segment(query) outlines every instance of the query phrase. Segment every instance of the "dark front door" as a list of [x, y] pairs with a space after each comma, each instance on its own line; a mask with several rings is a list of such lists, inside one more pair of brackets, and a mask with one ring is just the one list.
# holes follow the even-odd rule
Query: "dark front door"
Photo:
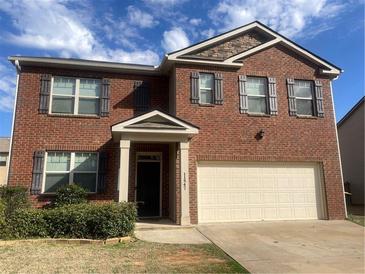
[[138, 207], [138, 217], [153, 217], [160, 216], [160, 162], [146, 161], [137, 161], [137, 184], [136, 199]]

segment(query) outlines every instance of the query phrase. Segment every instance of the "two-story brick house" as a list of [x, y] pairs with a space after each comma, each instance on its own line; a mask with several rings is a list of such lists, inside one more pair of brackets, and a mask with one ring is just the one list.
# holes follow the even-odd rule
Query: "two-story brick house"
[[74, 59], [13, 56], [9, 58], [18, 70], [15, 119], [12, 137], [9, 185], [22, 185], [28, 187], [35, 205], [41, 205], [50, 199], [57, 188], [66, 184], [77, 183], [89, 190], [91, 200], [135, 201], [138, 205], [138, 214], [142, 217], [167, 217], [179, 224], [230, 221], [314, 219], [343, 219], [345, 215], [344, 200], [332, 97], [331, 81], [341, 73], [339, 68], [308, 51], [258, 22], [254, 22], [189, 47], [166, 55], [158, 67]]

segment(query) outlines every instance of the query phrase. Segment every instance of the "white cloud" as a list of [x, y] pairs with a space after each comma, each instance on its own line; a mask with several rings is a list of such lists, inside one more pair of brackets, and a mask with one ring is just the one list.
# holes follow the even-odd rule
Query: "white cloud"
[[[88, 25], [90, 18], [80, 15], [76, 9], [75, 11], [67, 7], [69, 1], [65, 0], [47, 0], [43, 1], [29, 0], [11, 1], [0, 4], [0, 9], [10, 15], [13, 21], [13, 25], [18, 30], [18, 34], [7, 34], [2, 40], [21, 46], [41, 49], [49, 51], [55, 51], [59, 55], [65, 57], [75, 57], [94, 60], [121, 61], [148, 64], [157, 64], [159, 60], [158, 55], [150, 50], [145, 50], [138, 48], [128, 51], [120, 49], [114, 49], [109, 47], [98, 39], [94, 31]], [[117, 31], [123, 32], [123, 27]]]
[[203, 38], [210, 38], [214, 36], [216, 32], [215, 31], [214, 29], [210, 28], [202, 31], [201, 30], [201, 34]]
[[186, 34], [181, 27], [175, 27], [170, 30], [163, 33], [163, 37], [162, 46], [167, 52], [171, 52], [189, 46], [190, 42]]
[[15, 85], [16, 78], [15, 75], [15, 70], [10, 63], [5, 63], [7, 64], [0, 63], [0, 72], [1, 76], [0, 81], [0, 112], [11, 112], [13, 108], [14, 103]]
[[147, 4], [159, 6], [172, 6], [182, 4], [190, 0], [145, 0], [143, 1]]
[[189, 20], [189, 23], [194, 26], [197, 26], [201, 24], [202, 23], [202, 19], [198, 18], [193, 18]]
[[[338, 3], [325, 0], [262, 0], [258, 1], [254, 0], [223, 0], [211, 11], [210, 16], [218, 24], [223, 26], [221, 31], [235, 28], [253, 21], [258, 20], [284, 35], [291, 37], [298, 36], [305, 27], [311, 24], [315, 20], [320, 22], [329, 17], [334, 17], [343, 9], [345, 4]], [[329, 29], [323, 27], [323, 21], [321, 29]]]
[[133, 25], [140, 26], [138, 27], [145, 28], [150, 28], [158, 24], [158, 23], [151, 14], [149, 14], [145, 12], [143, 12], [139, 9], [133, 6], [128, 6], [127, 10], [128, 12], [128, 16], [129, 22]]

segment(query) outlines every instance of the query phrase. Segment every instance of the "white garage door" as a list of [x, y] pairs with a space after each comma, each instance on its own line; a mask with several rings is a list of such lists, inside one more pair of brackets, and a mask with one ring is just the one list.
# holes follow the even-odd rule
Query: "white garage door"
[[268, 220], [324, 219], [323, 198], [319, 165], [315, 163], [253, 163], [231, 162], [199, 162], [198, 167], [198, 223], [235, 221]]

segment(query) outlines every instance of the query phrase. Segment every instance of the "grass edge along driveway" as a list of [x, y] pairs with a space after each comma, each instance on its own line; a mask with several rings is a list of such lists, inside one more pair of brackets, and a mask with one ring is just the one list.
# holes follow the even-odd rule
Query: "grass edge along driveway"
[[213, 244], [190, 245], [163, 244], [146, 242], [134, 239], [132, 241], [113, 245], [93, 245], [71, 244], [27, 243], [16, 243], [4, 246], [0, 246], [0, 268], [3, 273], [33, 273], [46, 272], [71, 273], [69, 272], [84, 273], [88, 272], [99, 273], [142, 272], [177, 273], [248, 273], [245, 269], [221, 250]]

